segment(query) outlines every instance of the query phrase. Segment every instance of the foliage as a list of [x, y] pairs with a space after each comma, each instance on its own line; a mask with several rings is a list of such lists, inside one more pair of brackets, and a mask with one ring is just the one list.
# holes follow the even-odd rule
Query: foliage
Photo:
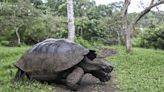
[[[3, 39], [0, 38], [0, 42], [3, 41], [7, 41], [9, 42], [9, 46], [16, 46], [18, 38], [16, 34], [16, 30], [18, 27], [18, 32], [20, 36], [21, 42], [23, 44], [34, 44], [43, 40], [47, 38], [67, 38], [67, 28], [66, 9], [66, 4], [65, 0], [48, 0], [48, 2], [47, 3], [43, 3], [39, 0], [31, 0], [31, 2], [21, 0], [19, 1], [14, 2], [16, 3], [8, 2], [3, 2], [2, 4], [2, 8], [1, 12], [0, 21], [1, 31], [0, 29], [1, 34], [0, 35]], [[113, 7], [117, 7], [121, 5], [114, 4], [110, 5], [102, 5], [96, 6], [95, 2], [94, 1], [86, 0], [75, 0], [74, 3], [76, 20], [75, 18], [76, 32], [76, 36], [79, 37], [83, 38], [85, 40], [102, 42], [106, 44], [118, 44], [121, 37], [122, 36], [117, 34], [121, 34], [120, 24], [120, 14], [118, 13], [113, 13], [112, 11]], [[118, 9], [114, 11], [118, 11]], [[11, 11], [15, 11], [15, 13], [13, 12]]]
[[[0, 28], [1, 26], [0, 33], [1, 33], [0, 36], [4, 39], [0, 39], [1, 41], [6, 40], [10, 42], [9, 45], [9, 46], [14, 45], [16, 46], [17, 40], [17, 36], [15, 32], [16, 28], [18, 28], [18, 30], [21, 40], [22, 43], [29, 44], [34, 44], [43, 40], [47, 38], [61, 38], [66, 37], [67, 31], [66, 32], [67, 27], [66, 18], [62, 17], [55, 17], [51, 15], [47, 14], [48, 15], [44, 14], [43, 13], [40, 9], [37, 9], [32, 6], [31, 6], [30, 2], [24, 2], [21, 0], [20, 1], [15, 3], [18, 6], [15, 6], [11, 3], [3, 3], [3, 6], [1, 12], [3, 15], [0, 16]], [[6, 15], [11, 13], [11, 15], [7, 16]], [[10, 11], [15, 11], [15, 13], [14, 13]], [[18, 9], [21, 8], [23, 9]]]
[[37, 18], [33, 21], [32, 25], [33, 23], [33, 26], [25, 30], [24, 35], [22, 35], [22, 40], [27, 44], [35, 44], [45, 39], [50, 38], [65, 38], [67, 34], [67, 30], [66, 28], [67, 26], [66, 19], [62, 17], [45, 16], [44, 16], [42, 17]]
[[164, 88], [164, 73], [163, 75], [164, 67], [164, 51], [158, 50], [146, 49], [138, 48], [134, 48], [132, 53], [127, 54], [125, 51], [123, 47], [112, 47], [116, 49], [118, 53], [114, 56], [110, 57], [109, 59], [114, 66], [114, 78], [117, 85], [117, 86], [121, 92], [163, 92]]
[[81, 37], [77, 37], [75, 41], [76, 42], [85, 47], [91, 49], [96, 49], [100, 48], [104, 46], [102, 43], [103, 42], [95, 41], [91, 41], [85, 40]]
[[92, 43], [88, 41], [83, 39], [84, 38], [79, 37], [75, 39], [77, 40], [74, 42], [76, 42], [85, 47], [88, 48], [92, 47]]
[[[149, 28], [143, 29], [141, 33], [136, 37], [134, 43], [135, 41], [135, 44], [142, 47], [151, 48], [155, 48], [158, 49], [156, 48], [163, 49], [164, 49], [164, 35], [163, 37], [164, 31], [164, 25], [156, 25], [158, 26], [154, 25], [151, 25]], [[139, 31], [141, 31], [140, 29]]]
[[[101, 42], [105, 44], [111, 45], [114, 44], [118, 44], [121, 39], [122, 34], [121, 30], [121, 26], [119, 26], [120, 24], [119, 15], [117, 15], [113, 18], [105, 17], [101, 19], [97, 20], [98, 19], [94, 19], [90, 20], [90, 19], [86, 17], [80, 18], [76, 18], [75, 24], [76, 26], [76, 35], [77, 37], [81, 37], [85, 40], [92, 41], [96, 41]], [[116, 21], [114, 22], [111, 21]]]
[[[31, 21], [35, 19], [34, 17], [38, 16], [38, 15], [40, 12], [35, 9], [30, 3], [31, 2], [25, 1], [27, 2], [20, 0], [14, 3], [4, 2], [2, 3], [0, 21], [1, 33], [0, 35], [6, 38], [5, 40], [11, 41], [14, 42], [17, 40], [16, 31], [18, 28], [18, 33], [22, 36], [24, 35], [22, 35], [25, 30], [31, 26], [32, 26], [31, 23], [32, 25]], [[22, 32], [19, 32], [20, 31]]]
[[10, 42], [8, 41], [1, 41], [0, 45], [7, 46], [9, 46]]
[[[110, 5], [102, 5], [96, 6], [96, 5], [95, 1], [91, 0], [74, 0], [73, 5], [74, 3], [74, 11], [75, 17], [81, 17], [86, 16], [90, 19], [94, 19], [92, 18], [97, 19], [103, 17], [109, 16], [113, 13], [112, 12]], [[48, 6], [52, 9], [54, 17], [55, 16], [64, 16], [66, 17], [67, 16], [66, 9], [67, 11], [66, 7], [67, 3], [66, 5], [66, 0], [47, 0], [49, 1], [45, 4]]]
[[[5, 46], [17, 46], [18, 42], [18, 35], [16, 35], [16, 31], [18, 28], [18, 32], [20, 36], [21, 44], [24, 44], [31, 45], [41, 41], [47, 38], [67, 38], [67, 31], [66, 4], [66, 0], [47, 0], [47, 2], [43, 2], [42, 0], [1, 0], [0, 3], [0, 43]], [[91, 0], [74, 0], [75, 25], [76, 31], [76, 36], [77, 38], [81, 38], [88, 41], [90, 43], [98, 43], [100, 42], [104, 44], [109, 45], [124, 44], [124, 35], [122, 30], [121, 15], [121, 10], [123, 2], [116, 2], [106, 5], [96, 5], [95, 1]], [[138, 28], [142, 27], [145, 28], [149, 26], [151, 26], [151, 24], [162, 24], [163, 22], [163, 16], [159, 15], [164, 13], [162, 11], [158, 12], [154, 12], [152, 11], [145, 16], [138, 22], [140, 22], [137, 26]], [[147, 47], [145, 42], [144, 45], [140, 45], [143, 44], [142, 39], [145, 39], [141, 37], [140, 36], [141, 32], [137, 31], [136, 31], [132, 34], [137, 38], [133, 39], [134, 45], [138, 46]], [[133, 20], [131, 19], [138, 13], [131, 13], [129, 17], [129, 21]], [[156, 46], [157, 48], [160, 46]], [[96, 41], [98, 42], [93, 42]]]

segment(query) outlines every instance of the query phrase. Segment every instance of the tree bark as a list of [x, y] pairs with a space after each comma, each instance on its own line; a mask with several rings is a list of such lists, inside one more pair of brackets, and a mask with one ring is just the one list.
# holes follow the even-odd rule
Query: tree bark
[[120, 34], [118, 30], [116, 31], [117, 35], [118, 45], [122, 44], [119, 42], [121, 42], [120, 39]]
[[16, 32], [17, 40], [17, 45], [20, 46], [21, 46], [21, 41], [19, 31], [18, 33], [19, 27], [17, 27], [15, 31]]
[[132, 47], [131, 38], [130, 39], [131, 35], [130, 28], [129, 29], [128, 20], [128, 15], [127, 14], [128, 8], [131, 2], [131, 0], [125, 0], [123, 7], [122, 18], [122, 24], [125, 37], [125, 43], [127, 51], [130, 52]]
[[74, 11], [73, 6], [73, 0], [67, 0], [67, 12], [68, 26], [68, 40], [72, 41], [73, 42], [74, 42], [75, 36], [75, 31], [74, 18], [74, 14], [73, 9]]

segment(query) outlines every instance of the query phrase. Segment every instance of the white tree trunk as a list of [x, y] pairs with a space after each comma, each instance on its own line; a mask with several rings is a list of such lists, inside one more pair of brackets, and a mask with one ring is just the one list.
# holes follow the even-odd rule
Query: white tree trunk
[[18, 33], [19, 28], [20, 27], [16, 28], [15, 33], [16, 31], [17, 41], [17, 45], [20, 46], [21, 46], [21, 41], [19, 31]]
[[122, 16], [122, 24], [125, 37], [125, 43], [127, 51], [130, 52], [132, 47], [131, 36], [131, 29], [128, 23], [128, 13], [127, 13], [129, 5], [130, 5], [131, 1], [132, 0], [125, 0], [123, 7]]
[[118, 43], [120, 46], [120, 34], [118, 30], [116, 30]]
[[126, 40], [126, 44], [127, 52], [130, 52], [132, 49], [132, 37], [131, 39], [132, 32], [131, 34], [132, 30], [132, 27], [129, 25], [125, 31], [125, 34], [126, 38], [125, 36]]
[[75, 31], [74, 18], [73, 5], [73, 0], [67, 0], [67, 12], [68, 26], [68, 40], [72, 41], [73, 42], [74, 42], [75, 36]]

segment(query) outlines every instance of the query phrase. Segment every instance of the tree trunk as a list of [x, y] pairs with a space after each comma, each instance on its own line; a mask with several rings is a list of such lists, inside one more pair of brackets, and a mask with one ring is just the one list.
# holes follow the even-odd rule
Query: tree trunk
[[131, 0], [125, 0], [123, 8], [122, 17], [122, 22], [123, 30], [125, 37], [125, 43], [127, 51], [128, 52], [130, 52], [132, 47], [131, 38], [131, 30], [129, 29], [131, 29], [129, 25], [128, 24], [128, 15], [127, 14], [129, 13], [127, 13], [129, 5], [130, 5]]
[[131, 52], [132, 48], [132, 38], [131, 40], [132, 34], [132, 26], [128, 25], [127, 29], [125, 31], [126, 45], [127, 52]]
[[74, 42], [75, 36], [75, 31], [74, 18], [73, 5], [73, 0], [67, 0], [67, 12], [68, 26], [68, 40], [72, 41], [73, 42]]
[[127, 52], [131, 52], [132, 48], [131, 34], [131, 27], [129, 26], [124, 30], [125, 34], [124, 33], [125, 37], [125, 43]]
[[127, 51], [130, 52], [132, 48], [132, 43], [131, 38], [132, 40], [132, 35], [134, 28], [135, 24], [146, 14], [153, 8], [156, 6], [161, 5], [159, 4], [164, 4], [164, 0], [159, 0], [158, 2], [154, 3], [154, 0], [151, 0], [150, 5], [147, 7], [137, 15], [136, 16], [133, 20], [132, 23], [131, 21], [129, 25], [128, 22], [128, 15], [127, 14], [128, 8], [130, 4], [131, 0], [125, 0], [123, 8], [122, 17], [122, 21], [123, 25], [122, 23], [124, 34], [125, 32], [125, 42]]
[[116, 31], [117, 35], [118, 45], [120, 45], [121, 44], [120, 35], [119, 31], [117, 29]]
[[15, 33], [16, 31], [17, 41], [17, 45], [20, 46], [21, 46], [21, 41], [20, 36], [18, 30], [19, 30], [19, 26], [17, 29], [16, 27]]

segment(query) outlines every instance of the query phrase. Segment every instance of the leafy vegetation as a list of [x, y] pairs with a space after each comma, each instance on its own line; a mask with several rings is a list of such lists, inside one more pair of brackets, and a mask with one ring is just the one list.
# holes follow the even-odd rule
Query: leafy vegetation
[[155, 25], [154, 28], [150, 28], [145, 30], [145, 33], [142, 34], [145, 35], [141, 37], [142, 39], [142, 41], [141, 46], [144, 47], [154, 48], [158, 49], [156, 48], [163, 49], [164, 49], [164, 34], [163, 36], [164, 32], [164, 26], [163, 25], [159, 26], [156, 27]]
[[[66, 7], [66, 0], [49, 0], [45, 3], [44, 3], [40, 0], [29, 0], [31, 1], [25, 0], [18, 0], [12, 1], [8, 0], [10, 1], [1, 1], [0, 3], [2, 4], [0, 14], [1, 14], [0, 19], [0, 43], [2, 43], [2, 45], [9, 46], [17, 46], [18, 42], [18, 38], [19, 40], [20, 38], [21, 44], [35, 44], [47, 38], [67, 38], [67, 28]], [[101, 5], [97, 6], [94, 1], [86, 0], [74, 0], [75, 14], [75, 20], [76, 36], [79, 37], [83, 38], [85, 40], [92, 41], [97, 40], [102, 42], [106, 44], [116, 44], [122, 40], [121, 26], [116, 26], [121, 24], [120, 23], [120, 18], [121, 2], [107, 5]], [[17, 32], [19, 34], [16, 34], [16, 30]], [[20, 37], [17, 36], [19, 35]]]
[[[147, 48], [163, 49], [164, 49], [164, 35], [163, 37], [164, 31], [164, 27], [163, 23], [162, 25], [153, 25], [153, 24], [148, 28], [142, 29], [142, 31], [143, 32], [139, 32], [138, 35], [137, 34], [134, 40], [133, 38], [133, 43], [135, 46]], [[137, 30], [137, 31], [141, 31], [141, 30]]]
[[[43, 2], [42, 0], [13, 0], [15, 1], [9, 0], [1, 0], [0, 3], [0, 44], [4, 46], [19, 46], [19, 38], [22, 45], [28, 45], [35, 44], [45, 39], [50, 38], [67, 38], [67, 27], [66, 0], [47, 0], [47, 2]], [[117, 2], [106, 5], [96, 5], [95, 1], [91, 0], [74, 0], [75, 25], [76, 31], [76, 35], [77, 39], [81, 38], [90, 42], [98, 41], [108, 45], [124, 44], [124, 35], [122, 30], [121, 15], [121, 10], [123, 2]], [[155, 12], [151, 11], [138, 22], [140, 23], [136, 25], [138, 30], [133, 33], [134, 39], [133, 45], [135, 46], [146, 47], [163, 48], [161, 44], [159, 47], [159, 43], [163, 42], [163, 37], [159, 39], [159, 37], [150, 36], [148, 35], [155, 34], [163, 34], [156, 30], [160, 29], [163, 30], [163, 25], [159, 25], [164, 22], [162, 14], [163, 14], [163, 11]], [[129, 22], [133, 19], [137, 13], [129, 13]], [[144, 35], [146, 34], [147, 38], [140, 36], [143, 35], [141, 28], [149, 30], [150, 32], [145, 31]], [[157, 28], [150, 28], [153, 24]], [[149, 41], [145, 39], [155, 39], [157, 40], [149, 40]], [[158, 44], [158, 46], [154, 45]]]

